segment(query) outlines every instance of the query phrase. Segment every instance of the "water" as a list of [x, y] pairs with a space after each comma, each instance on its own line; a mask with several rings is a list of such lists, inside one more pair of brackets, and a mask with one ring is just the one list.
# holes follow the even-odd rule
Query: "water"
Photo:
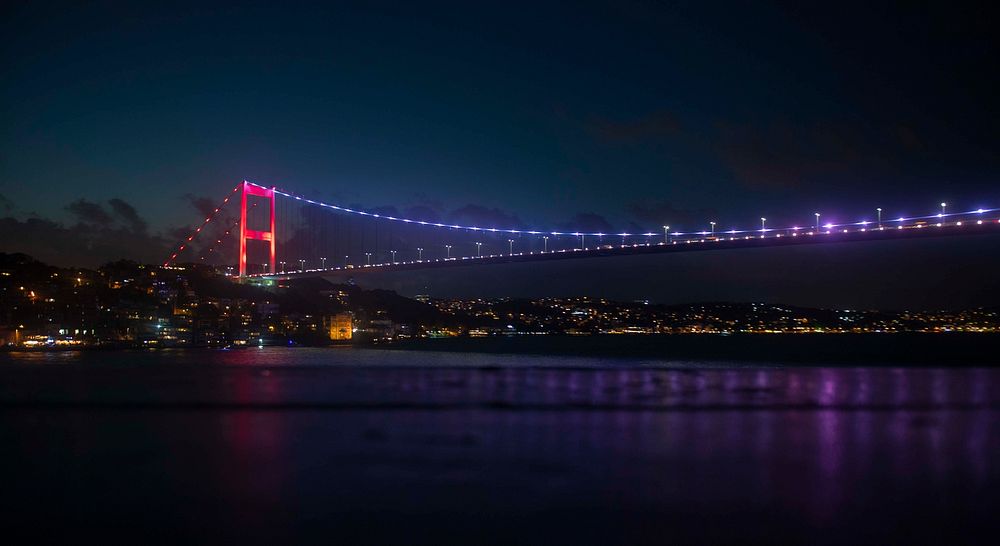
[[237, 351], [171, 351], [0, 355], [0, 452], [3, 513], [10, 529], [49, 539], [96, 535], [134, 540], [359, 543], [638, 543], [735, 542], [802, 543], [969, 542], [1000, 529], [994, 514], [1000, 503], [1000, 367], [786, 366], [759, 360], [709, 361], [399, 350], [266, 348]]

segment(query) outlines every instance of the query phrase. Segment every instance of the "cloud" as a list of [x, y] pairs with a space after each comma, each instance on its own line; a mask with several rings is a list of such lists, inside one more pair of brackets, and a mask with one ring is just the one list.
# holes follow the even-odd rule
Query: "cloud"
[[630, 230], [636, 229], [645, 230], [651, 226], [674, 225], [690, 225], [696, 223], [703, 223], [706, 218], [710, 218], [715, 215], [714, 211], [708, 209], [694, 210], [677, 208], [673, 204], [662, 201], [645, 201], [630, 204], [626, 207], [627, 211], [636, 222], [630, 226]]
[[209, 197], [203, 196], [197, 196], [190, 193], [182, 195], [182, 199], [195, 208], [203, 217], [207, 217], [212, 214], [216, 206], [216, 201]]
[[6, 212], [10, 212], [14, 210], [14, 203], [8, 198], [0, 193], [0, 210]]
[[847, 120], [819, 120], [815, 121], [781, 120], [765, 124], [727, 122], [719, 124], [714, 146], [724, 164], [739, 182], [751, 188], [768, 189], [797, 188], [819, 183], [864, 184], [876, 179], [895, 178], [903, 172], [925, 163], [923, 153], [927, 145], [922, 135], [912, 127], [904, 123], [870, 124]]
[[436, 223], [441, 223], [441, 214], [429, 206], [421, 205], [417, 205], [403, 209], [403, 216], [410, 219], [421, 221]]
[[97, 203], [91, 202], [81, 198], [69, 204], [65, 208], [76, 217], [77, 221], [81, 223], [105, 226], [111, 224], [113, 220], [110, 214], [105, 210], [103, 206]]
[[560, 231], [577, 232], [575, 231], [588, 232], [606, 233], [610, 234], [616, 232], [615, 228], [611, 224], [606, 218], [598, 214], [591, 212], [583, 212], [575, 215], [567, 222], [563, 223], [558, 226]]
[[108, 202], [111, 207], [113, 212], [121, 219], [125, 221], [132, 230], [141, 233], [145, 233], [148, 227], [147, 222], [142, 219], [137, 213], [135, 208], [120, 198], [113, 198]]
[[447, 217], [449, 223], [463, 225], [478, 226], [490, 228], [521, 228], [525, 227], [519, 218], [514, 215], [497, 208], [491, 208], [479, 205], [472, 204], [468, 204], [451, 212]]
[[382, 216], [389, 216], [397, 218], [401, 217], [399, 210], [394, 206], [388, 205], [371, 208], [368, 212]]
[[[22, 220], [9, 216], [0, 219], [0, 229], [5, 235], [5, 251], [25, 253], [47, 263], [62, 266], [94, 267], [106, 262], [122, 258], [128, 258], [143, 262], [159, 262], [167, 255], [168, 243], [164, 238], [133, 230], [127, 227], [82, 222], [70, 227], [49, 219], [32, 217]], [[94, 211], [93, 207], [82, 207], [84, 211]]]
[[45, 262], [61, 266], [95, 267], [109, 261], [125, 258], [151, 263], [160, 262], [167, 254], [174, 238], [148, 233], [148, 224], [131, 204], [119, 198], [110, 199], [106, 205], [80, 198], [63, 207], [73, 216], [67, 225], [59, 221], [34, 215], [23, 220], [8, 214], [0, 220], [0, 229], [5, 235], [5, 251], [25, 253]]
[[665, 111], [656, 111], [635, 119], [623, 121], [600, 119], [591, 121], [585, 125], [589, 133], [599, 140], [610, 143], [636, 143], [649, 140], [675, 136], [681, 132], [681, 124], [672, 113]]
[[[923, 180], [932, 172], [951, 171], [955, 165], [996, 164], [996, 154], [971, 146], [961, 134], [940, 130], [903, 118], [878, 119], [820, 114], [810, 117], [773, 117], [762, 119], [740, 117], [704, 118], [684, 118], [683, 124], [675, 114], [665, 110], [655, 110], [632, 119], [592, 118], [577, 125], [598, 142], [607, 145], [641, 145], [654, 148], [663, 169], [695, 176], [704, 174], [715, 180], [728, 176], [739, 187], [767, 191], [801, 189], [818, 185], [830, 187], [863, 186], [877, 180]], [[647, 156], [636, 156], [636, 162], [652, 159]]]

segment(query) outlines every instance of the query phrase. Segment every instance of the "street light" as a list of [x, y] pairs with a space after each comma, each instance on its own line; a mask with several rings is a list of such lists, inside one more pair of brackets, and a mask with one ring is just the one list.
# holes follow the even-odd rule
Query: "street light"
[[766, 218], [762, 217], [760, 218], [761, 222], [761, 226], [762, 236], [763, 238], [763, 233], [767, 232], [766, 231], [765, 226]]
[[282, 261], [280, 262], [279, 262], [281, 266], [281, 273], [284, 274], [285, 272], [285, 268], [286, 262]]
[[513, 251], [513, 244], [514, 240], [512, 239], [508, 239], [509, 247], [509, 255], [511, 255], [512, 257]]
[[391, 256], [391, 263], [395, 264], [396, 262], [396, 251], [394, 250], [390, 250]]
[[418, 261], [422, 261], [422, 254], [423, 248], [418, 247], [417, 249], [418, 253]]
[[[668, 231], [670, 228], [670, 226], [666, 225], [663, 226], [664, 233], [664, 237], [665, 243], [669, 243], [669, 235]], [[623, 240], [623, 245], [624, 243], [624, 238]]]
[[881, 230], [882, 217], [881, 219], [882, 208], [878, 207], [880, 208], [875, 209], [877, 210], [878, 222], [878, 226]]
[[547, 243], [549, 238], [548, 236], [544, 236], [543, 239], [543, 252], [547, 252]]
[[450, 259], [450, 251], [452, 247], [452, 245], [445, 245], [446, 251], [446, 258], [449, 259]]
[[820, 226], [820, 213], [816, 212], [817, 213], [814, 213], [816, 221], [816, 231], [819, 232]]
[[348, 262], [349, 256], [345, 255], [344, 258], [344, 265], [345, 269], [348, 264]]
[[366, 252], [367, 264], [368, 265], [370, 266], [371, 265], [371, 261], [370, 259], [372, 255], [372, 253], [370, 252]]
[[716, 222], [712, 221], [710, 222], [711, 228], [711, 236], [714, 237], [715, 231]]
[[941, 205], [941, 212], [940, 216], [942, 216], [943, 217], [946, 213], [946, 208], [947, 204], [944, 202], [943, 202], [939, 205]]
[[480, 257], [481, 259], [481, 249], [482, 243], [480, 242], [476, 242], [477, 250], [477, 257]]
[[326, 258], [325, 257], [321, 258], [320, 257], [321, 263], [321, 269], [327, 269], [325, 268], [325, 264]]
[[304, 258], [299, 260], [300, 264], [300, 271], [305, 271], [305, 262]]

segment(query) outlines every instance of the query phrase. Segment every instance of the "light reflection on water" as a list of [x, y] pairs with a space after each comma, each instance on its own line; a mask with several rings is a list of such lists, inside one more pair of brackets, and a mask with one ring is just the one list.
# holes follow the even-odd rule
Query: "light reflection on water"
[[608, 362], [600, 359], [367, 351], [264, 350], [260, 351], [120, 353], [26, 357], [31, 363], [60, 362], [61, 366], [0, 365], [0, 443], [7, 466], [21, 469], [4, 484], [10, 493], [2, 508], [29, 522], [37, 514], [59, 512], [74, 525], [92, 530], [113, 520], [153, 526], [168, 521], [179, 535], [204, 537], [203, 514], [229, 524], [219, 537], [259, 541], [363, 533], [369, 542], [448, 538], [450, 542], [574, 542], [747, 541], [833, 543], [853, 542], [861, 528], [865, 542], [949, 540], [956, 525], [968, 532], [995, 532], [992, 510], [1000, 500], [999, 370], [968, 368], [801, 368]]

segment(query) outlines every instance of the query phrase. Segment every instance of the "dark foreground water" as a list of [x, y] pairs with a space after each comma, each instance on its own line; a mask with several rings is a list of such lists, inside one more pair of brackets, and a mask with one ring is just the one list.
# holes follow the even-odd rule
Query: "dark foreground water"
[[183, 351], [0, 355], [0, 506], [6, 537], [27, 536], [35, 540], [111, 538], [135, 543], [192, 541], [199, 543], [496, 543], [500, 544], [773, 543], [977, 543], [995, 540], [1000, 527], [1000, 367], [776, 366], [760, 361], [712, 361], [391, 350], [269, 348], [227, 352]]

